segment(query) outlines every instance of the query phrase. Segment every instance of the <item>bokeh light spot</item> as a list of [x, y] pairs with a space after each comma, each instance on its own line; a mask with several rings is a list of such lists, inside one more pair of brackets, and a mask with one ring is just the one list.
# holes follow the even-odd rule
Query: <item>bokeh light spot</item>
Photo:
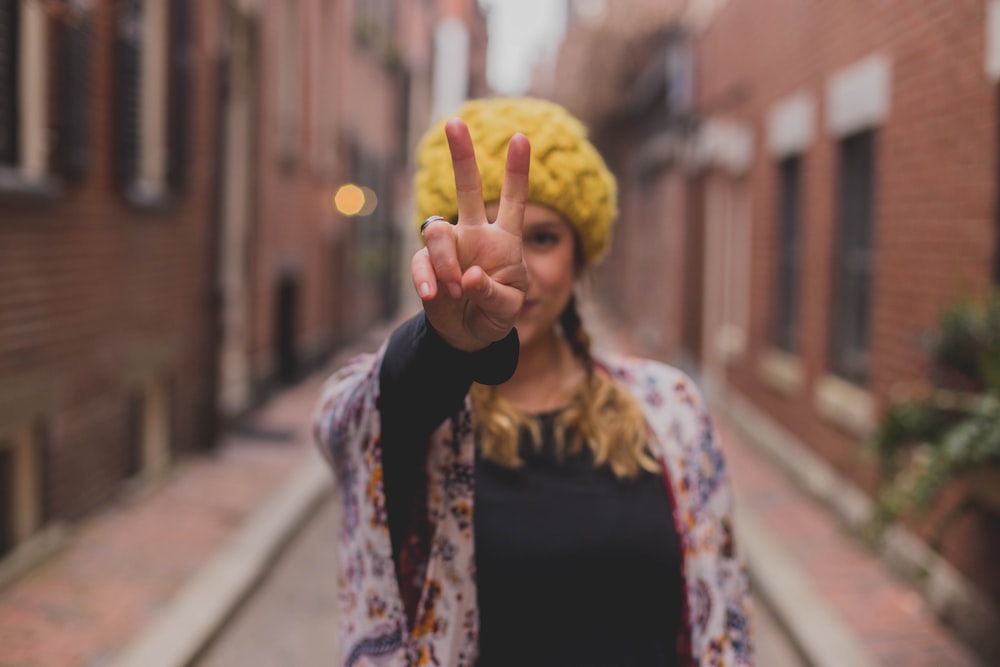
[[366, 200], [365, 192], [359, 186], [352, 184], [347, 184], [340, 187], [334, 196], [334, 203], [339, 213], [348, 216], [354, 216], [359, 214], [365, 206]]

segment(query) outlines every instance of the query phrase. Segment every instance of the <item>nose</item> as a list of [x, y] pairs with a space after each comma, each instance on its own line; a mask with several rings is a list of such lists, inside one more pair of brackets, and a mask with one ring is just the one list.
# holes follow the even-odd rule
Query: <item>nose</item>
[[526, 274], [527, 280], [528, 290], [529, 292], [531, 287], [534, 282], [534, 274], [533, 265], [534, 263], [530, 255], [525, 254], [524, 258], [526, 269]]

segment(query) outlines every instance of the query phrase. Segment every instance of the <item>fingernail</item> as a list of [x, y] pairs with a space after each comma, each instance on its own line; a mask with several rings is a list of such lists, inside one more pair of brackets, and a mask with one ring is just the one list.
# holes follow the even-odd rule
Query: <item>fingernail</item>
[[447, 283], [447, 288], [452, 298], [459, 298], [462, 294], [461, 286], [457, 283]]
[[426, 282], [422, 282], [419, 286], [419, 293], [422, 297], [426, 297], [430, 295], [431, 289], [430, 285]]

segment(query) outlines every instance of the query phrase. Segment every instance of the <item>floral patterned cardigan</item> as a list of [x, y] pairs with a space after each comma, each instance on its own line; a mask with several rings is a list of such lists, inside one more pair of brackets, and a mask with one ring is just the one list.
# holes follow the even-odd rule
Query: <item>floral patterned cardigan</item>
[[[388, 528], [381, 461], [380, 414], [376, 406], [384, 346], [378, 353], [358, 356], [334, 374], [323, 387], [314, 425], [321, 451], [334, 470], [342, 502], [342, 523], [339, 539], [338, 664], [346, 667], [435, 665], [469, 667], [476, 663], [478, 624], [473, 527], [474, 442], [468, 400], [462, 410], [440, 426], [430, 438], [427, 463], [428, 543], [404, 553], [419, 553], [422, 560], [398, 577]], [[699, 666], [752, 666], [749, 593], [746, 572], [734, 552], [730, 493], [724, 463], [705, 405], [693, 382], [680, 371], [660, 363], [644, 360], [603, 357], [596, 360], [601, 367], [630, 390], [642, 406], [651, 435], [652, 450], [658, 458], [674, 502], [674, 521], [682, 542], [688, 663]], [[404, 598], [415, 600], [415, 613], [408, 614]]]

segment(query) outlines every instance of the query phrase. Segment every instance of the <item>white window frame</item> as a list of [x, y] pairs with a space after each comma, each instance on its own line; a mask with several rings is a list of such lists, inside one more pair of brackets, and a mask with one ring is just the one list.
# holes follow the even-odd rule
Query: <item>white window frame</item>
[[13, 535], [14, 547], [11, 554], [41, 530], [43, 517], [41, 499], [40, 469], [41, 459], [36, 434], [32, 422], [26, 422], [6, 432], [0, 432], [0, 448], [13, 450], [14, 455], [13, 476]]
[[891, 104], [891, 62], [887, 56], [877, 53], [868, 56], [836, 72], [828, 79], [826, 87], [826, 116], [828, 133], [837, 139], [880, 126], [889, 115]]
[[815, 140], [817, 107], [815, 97], [803, 90], [784, 97], [772, 106], [767, 117], [767, 147], [772, 156], [780, 160], [798, 154], [806, 153]]
[[142, 44], [140, 52], [139, 110], [140, 108], [137, 166], [138, 170], [135, 188], [144, 197], [163, 197], [167, 190], [168, 146], [168, 81], [169, 9], [168, 0], [143, 0], [142, 13]]
[[695, 139], [694, 152], [695, 163], [702, 168], [720, 168], [736, 176], [747, 174], [755, 158], [755, 140], [754, 133], [750, 126], [742, 122], [723, 119], [710, 118], [701, 126]]
[[985, 71], [988, 79], [994, 82], [1000, 82], [1000, 0], [991, 0], [986, 7], [985, 33], [984, 63]]

